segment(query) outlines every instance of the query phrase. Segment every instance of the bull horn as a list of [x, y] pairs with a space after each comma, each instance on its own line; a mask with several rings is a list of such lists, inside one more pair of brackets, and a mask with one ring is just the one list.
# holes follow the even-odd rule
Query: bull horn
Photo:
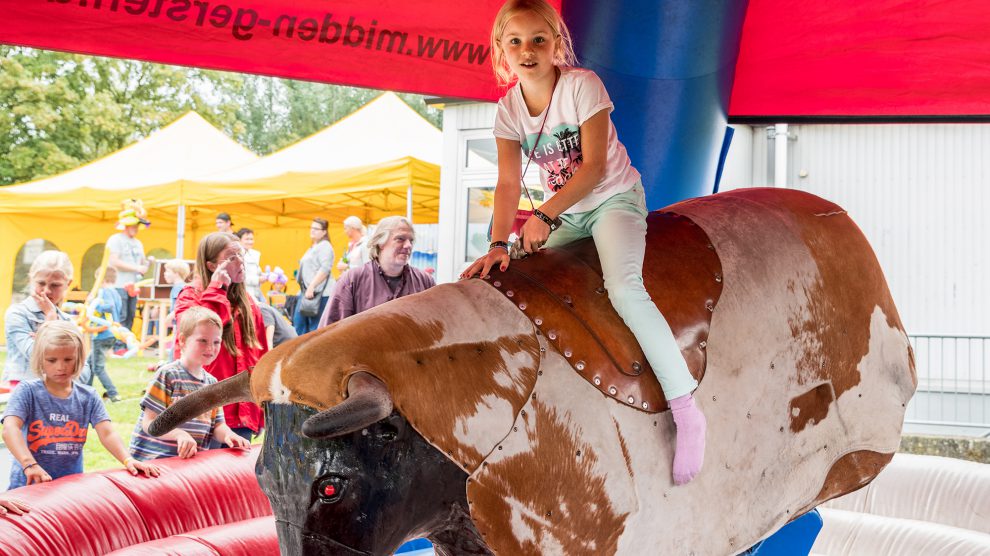
[[180, 399], [165, 410], [148, 426], [148, 434], [157, 437], [163, 435], [189, 420], [214, 408], [233, 403], [253, 401], [250, 390], [250, 376], [248, 372], [241, 372], [220, 382], [204, 387]]
[[389, 416], [394, 408], [392, 398], [385, 384], [373, 375], [363, 372], [356, 372], [349, 378], [347, 387], [348, 397], [342, 402], [307, 419], [302, 426], [303, 435], [310, 438], [329, 438], [355, 432]]

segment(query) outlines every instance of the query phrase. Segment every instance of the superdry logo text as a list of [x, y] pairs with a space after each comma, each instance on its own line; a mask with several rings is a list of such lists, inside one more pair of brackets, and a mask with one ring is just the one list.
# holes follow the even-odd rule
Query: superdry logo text
[[28, 427], [27, 441], [29, 449], [33, 452], [38, 452], [43, 448], [53, 444], [66, 443], [85, 443], [87, 436], [87, 428], [80, 426], [76, 421], [67, 421], [63, 426], [47, 425], [41, 420], [37, 420], [30, 423]]

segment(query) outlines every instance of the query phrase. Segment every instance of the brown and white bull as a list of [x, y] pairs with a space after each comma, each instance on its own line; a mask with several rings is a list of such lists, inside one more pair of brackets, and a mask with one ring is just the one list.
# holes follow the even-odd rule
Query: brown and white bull
[[[164, 432], [190, 415], [235, 400], [252, 400], [265, 408], [268, 428], [258, 466], [259, 482], [273, 503], [283, 554], [389, 554], [407, 539], [427, 535], [441, 554], [731, 554], [740, 552], [822, 502], [865, 485], [885, 466], [898, 446], [904, 410], [917, 385], [911, 350], [875, 256], [860, 231], [840, 207], [803, 192], [755, 188], [691, 200], [666, 208], [665, 215], [699, 230], [708, 247], [654, 234], [645, 263], [647, 287], [672, 325], [696, 375], [705, 374], [695, 395], [708, 420], [707, 453], [702, 473], [687, 486], [672, 486], [673, 422], [640, 384], [615, 382], [592, 366], [622, 359], [598, 327], [585, 336], [564, 331], [534, 312], [552, 309], [492, 281], [472, 280], [440, 286], [387, 304], [271, 350], [247, 378], [244, 374], [183, 399], [160, 417], [156, 432]], [[677, 291], [659, 291], [649, 269], [663, 267], [682, 274]], [[715, 254], [720, 269], [715, 275], [691, 275], [688, 260]], [[691, 311], [677, 303], [685, 298], [701, 304], [708, 323], [681, 317]], [[567, 319], [584, 298], [555, 295], [567, 305], [552, 318]], [[524, 271], [544, 254], [510, 267]]]

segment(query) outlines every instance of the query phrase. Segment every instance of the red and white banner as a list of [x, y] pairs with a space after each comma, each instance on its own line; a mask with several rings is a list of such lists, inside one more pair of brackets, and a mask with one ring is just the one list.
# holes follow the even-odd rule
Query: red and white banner
[[[498, 96], [490, 66], [489, 28], [502, 0], [340, 0], [0, 0], [0, 43], [329, 82], [454, 97], [492, 99]], [[989, 116], [990, 107], [990, 0], [751, 0], [745, 22], [730, 107], [732, 117], [844, 117]], [[661, 38], [644, 36], [642, 41], [655, 42]]]
[[750, 0], [742, 38], [729, 110], [731, 117], [761, 117], [784, 122], [787, 116], [909, 119], [913, 117], [990, 117], [990, 0]]
[[0, 42], [7, 44], [311, 80], [366, 87], [490, 100], [497, 96], [489, 55], [490, 26], [501, 1], [399, 0], [379, 1], [347, 0], [0, 0]]

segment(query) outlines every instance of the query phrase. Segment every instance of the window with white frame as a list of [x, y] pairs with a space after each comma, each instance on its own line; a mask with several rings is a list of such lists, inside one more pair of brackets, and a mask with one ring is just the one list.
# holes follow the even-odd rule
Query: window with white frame
[[[489, 229], [493, 213], [495, 185], [498, 177], [496, 142], [489, 129], [464, 131], [462, 146], [462, 165], [459, 171], [462, 195], [461, 200], [464, 236], [462, 265], [468, 264], [488, 252], [489, 238]], [[538, 169], [534, 168], [527, 172], [525, 182], [536, 207], [543, 203], [544, 195], [539, 180]], [[529, 202], [523, 193], [520, 198], [519, 208], [530, 209]]]

